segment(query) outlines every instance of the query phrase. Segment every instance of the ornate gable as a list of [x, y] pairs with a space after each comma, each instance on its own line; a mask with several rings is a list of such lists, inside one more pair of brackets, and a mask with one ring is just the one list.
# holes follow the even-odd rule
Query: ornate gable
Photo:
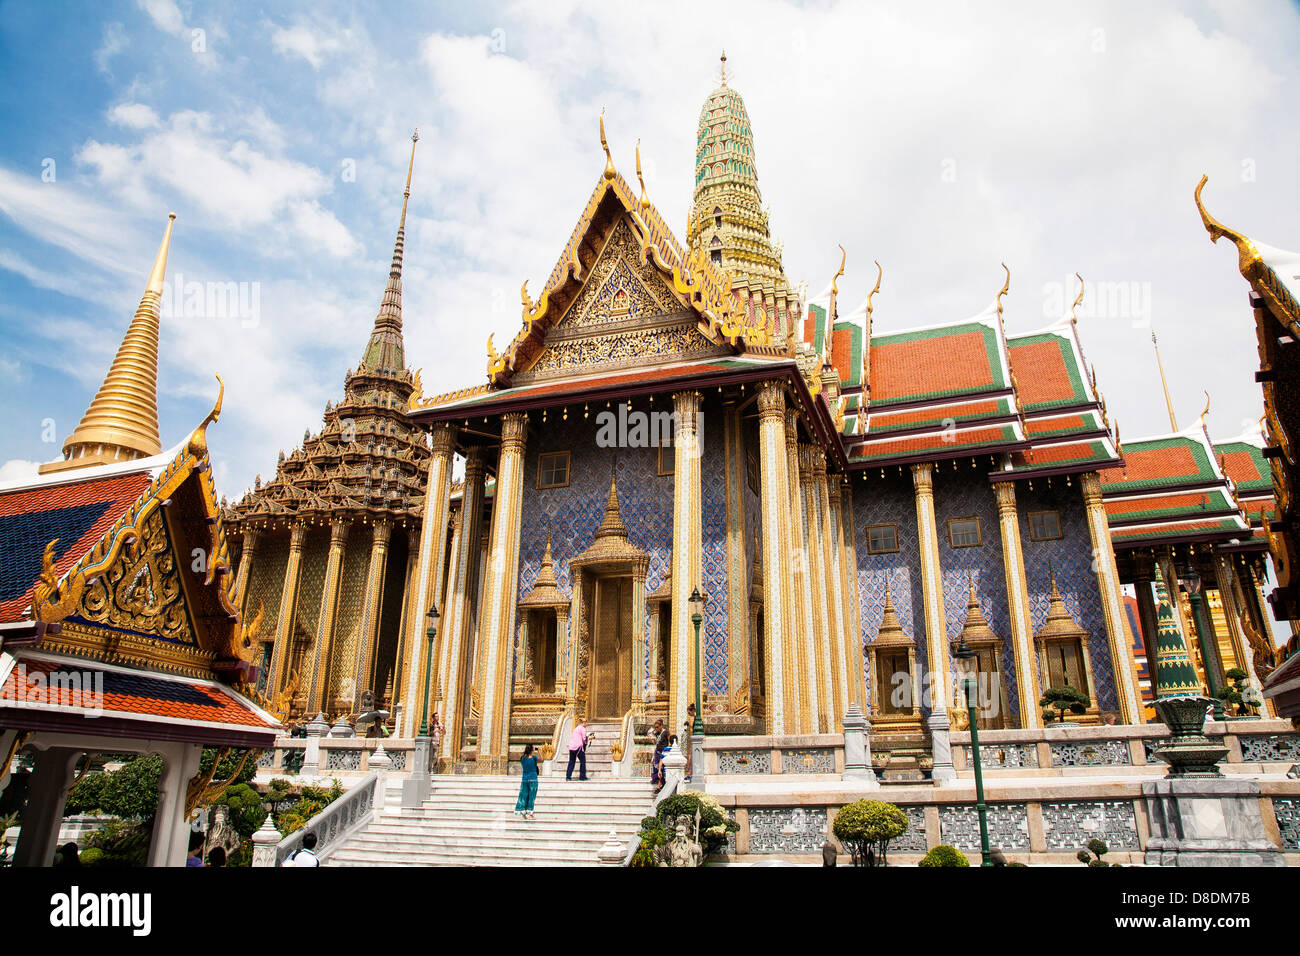
[[700, 316], [683, 295], [675, 291], [656, 266], [641, 254], [641, 243], [627, 214], [618, 217], [579, 291], [554, 327], [546, 333], [543, 347], [535, 361], [514, 376], [516, 384], [571, 374], [579, 368], [608, 369], [659, 364], [672, 361], [731, 353], [729, 346], [715, 343], [699, 332]]

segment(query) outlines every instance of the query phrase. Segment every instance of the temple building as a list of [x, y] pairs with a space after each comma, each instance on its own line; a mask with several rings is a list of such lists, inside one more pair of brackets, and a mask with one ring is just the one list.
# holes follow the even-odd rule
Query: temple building
[[1259, 525], [1278, 583], [1267, 597], [1275, 620], [1289, 623], [1292, 637], [1275, 655], [1276, 668], [1264, 678], [1263, 691], [1279, 715], [1300, 720], [1300, 567], [1300, 518], [1296, 499], [1300, 462], [1300, 412], [1295, 401], [1300, 392], [1300, 359], [1296, 344], [1300, 339], [1300, 255], [1257, 242], [1218, 221], [1204, 206], [1201, 195], [1208, 179], [1203, 176], [1195, 191], [1195, 202], [1211, 241], [1228, 238], [1238, 250], [1238, 270], [1250, 286], [1249, 303], [1254, 319], [1260, 367], [1255, 376], [1262, 389], [1264, 415], [1261, 422], [1264, 439], [1260, 473], [1271, 480], [1273, 507], [1261, 512]]
[[390, 705], [406, 598], [414, 579], [415, 540], [420, 528], [429, 451], [427, 434], [404, 415], [412, 393], [419, 388], [418, 374], [407, 368], [402, 333], [401, 282], [405, 224], [417, 133], [414, 139], [391, 267], [375, 321], [356, 369], [347, 371], [341, 400], [326, 405], [320, 430], [308, 429], [300, 446], [278, 460], [274, 476], [222, 510], [223, 521], [230, 539], [237, 541], [238, 588], [246, 615], [260, 617], [262, 690], [275, 694], [289, 693], [291, 717], [358, 712], [364, 692], [372, 692], [376, 706]]
[[[1041, 727], [1040, 695], [1049, 687], [1071, 682], [1091, 698], [1081, 722], [1140, 722], [1142, 709], [1103, 497], [1102, 475], [1124, 465], [1070, 313], [1038, 333], [1009, 335], [1003, 322], [1009, 272], [990, 306], [969, 319], [916, 328], [873, 328], [882, 281], [859, 311], [840, 316], [837, 272], [828, 294], [807, 302], [787, 281], [760, 197], [752, 132], [743, 101], [723, 77], [700, 113], [694, 196], [684, 245], [676, 240], [645, 192], [620, 176], [606, 146], [604, 170], [536, 301], [524, 292], [521, 328], [502, 351], [488, 338], [487, 383], [413, 400], [409, 419], [433, 432], [424, 507], [405, 627], [400, 735], [410, 736], [430, 706], [443, 718], [442, 766], [499, 772], [526, 741], [554, 747], [579, 715], [609, 727], [619, 760], [635, 729], [658, 715], [680, 729], [699, 688], [708, 733], [836, 733], [850, 705], [863, 706], [890, 734], [919, 743], [949, 727], [958, 664], [952, 653], [965, 634], [982, 679], [981, 722], [996, 727]], [[431, 652], [420, 639], [432, 598], [442, 616]], [[702, 596], [698, 650], [690, 599]], [[463, 456], [463, 484], [452, 475]]]
[[254, 689], [256, 620], [245, 627], [237, 612], [239, 600], [212, 480], [206, 433], [221, 411], [221, 396], [201, 424], [169, 450], [161, 450], [157, 410], [160, 301], [172, 231], [169, 221], [143, 296], [100, 389], [63, 448], [64, 458], [41, 467], [39, 476], [0, 484], [0, 764], [0, 791], [10, 782], [14, 755], [25, 752], [33, 763], [14, 864], [40, 867], [51, 864], [68, 791], [96, 753], [156, 753], [164, 760], [148, 856], [149, 865], [183, 865], [188, 848], [191, 815], [200, 802], [211, 802], [228, 783], [199, 770], [203, 746], [243, 749], [245, 762], [285, 729]]

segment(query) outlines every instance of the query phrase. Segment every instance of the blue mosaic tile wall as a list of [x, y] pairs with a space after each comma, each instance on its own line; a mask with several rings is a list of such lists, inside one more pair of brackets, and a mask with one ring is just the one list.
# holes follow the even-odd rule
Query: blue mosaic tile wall
[[[1067, 486], [1065, 477], [1054, 477], [1049, 484], [1045, 479], [1033, 481], [1033, 490], [1024, 481], [1017, 483], [1017, 498], [1033, 627], [1036, 632], [1045, 622], [1049, 604], [1049, 560], [1056, 574], [1057, 582], [1065, 606], [1074, 618], [1091, 636], [1088, 647], [1092, 665], [1096, 703], [1102, 711], [1118, 709], [1113, 669], [1097, 577], [1093, 569], [1092, 547], [1079, 481], [1073, 477]], [[1059, 540], [1031, 541], [1027, 513], [1040, 510], [1059, 510], [1063, 537]]]
[[[603, 516], [611, 476], [616, 468], [620, 512], [632, 544], [650, 554], [646, 585], [647, 594], [658, 588], [670, 570], [673, 527], [673, 476], [659, 476], [657, 448], [603, 448], [596, 446], [596, 407], [585, 420], [579, 407], [570, 407], [567, 422], [552, 408], [544, 425], [536, 412], [525, 456], [518, 593], [522, 599], [537, 578], [549, 530], [558, 585], [566, 594], [573, 594], [568, 562], [588, 547]], [[726, 508], [723, 454], [724, 435], [720, 425], [712, 429], [706, 414], [704, 459], [702, 465], [703, 526], [702, 530], [704, 582], [708, 595], [704, 626], [707, 693], [727, 693]], [[536, 489], [538, 457], [543, 452], [570, 450], [570, 484], [564, 488]], [[671, 410], [671, 397], [659, 396], [654, 407], [638, 401], [633, 408]]]

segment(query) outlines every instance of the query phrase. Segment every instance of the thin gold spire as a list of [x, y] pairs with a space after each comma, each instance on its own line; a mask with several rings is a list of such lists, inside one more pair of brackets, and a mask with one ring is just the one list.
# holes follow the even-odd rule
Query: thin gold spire
[[161, 299], [173, 226], [176, 215], [171, 213], [145, 291], [107, 374], [96, 395], [77, 427], [63, 446], [64, 460], [43, 464], [39, 470], [42, 474], [152, 456], [161, 452], [157, 407], [157, 371]]
[[606, 163], [603, 176], [606, 180], [611, 181], [615, 178], [617, 174], [608, 145], [605, 132], [604, 117], [605, 110], [602, 108], [599, 121], [599, 128], [601, 145], [606, 157]]
[[405, 224], [410, 196], [415, 151], [418, 138], [418, 127], [411, 136], [412, 145], [403, 197], [403, 202], [389, 275], [372, 331], [361, 362], [370, 372], [380, 371], [389, 375], [402, 375], [405, 369], [404, 346], [402, 338], [402, 289], [401, 278], [403, 269]]
[[1160, 375], [1170, 423], [1171, 430], [1175, 432], [1179, 431], [1174, 410], [1163, 366], [1158, 347], [1156, 336], [1153, 329], [1151, 337]]
[[721, 53], [721, 83], [719, 84], [723, 87], [727, 87], [726, 66], [726, 61], [727, 59], [724, 48]]

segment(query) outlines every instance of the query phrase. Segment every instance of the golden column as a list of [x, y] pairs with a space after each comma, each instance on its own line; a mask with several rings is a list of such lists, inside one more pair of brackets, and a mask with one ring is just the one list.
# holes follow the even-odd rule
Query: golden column
[[787, 408], [785, 419], [789, 521], [787, 527], [791, 574], [789, 587], [794, 601], [794, 628], [791, 641], [792, 656], [787, 659], [788, 685], [797, 696], [791, 732], [803, 734], [815, 732], [817, 712], [815, 663], [813, 656], [813, 606], [809, 576], [809, 563], [807, 537], [805, 533], [803, 485], [798, 449], [797, 412]]
[[463, 738], [464, 705], [468, 698], [468, 689], [470, 656], [476, 622], [476, 607], [481, 559], [485, 463], [482, 448], [474, 447], [467, 455], [461, 508], [456, 517], [458, 532], [454, 539], [444, 631], [446, 640], [442, 647], [439, 681], [444, 693], [442, 719], [446, 730], [443, 740], [443, 756], [455, 758]]
[[[448, 660], [452, 645], [451, 633], [452, 599], [458, 569], [457, 565], [461, 552], [463, 517], [463, 507], [452, 514], [449, 519], [450, 550], [442, 600], [438, 604], [443, 616], [435, 641], [433, 660], [433, 701], [443, 701], [452, 690], [447, 684]], [[444, 728], [446, 725], [446, 715], [443, 711], [442, 717]]]
[[819, 457], [823, 484], [825, 479], [824, 452], [810, 444], [800, 446], [801, 469], [800, 484], [805, 520], [806, 551], [808, 556], [808, 588], [813, 611], [811, 637], [807, 665], [810, 669], [810, 684], [816, 688], [818, 706], [811, 716], [809, 731], [825, 733], [835, 729], [829, 653], [829, 612], [827, 582], [827, 566], [822, 535], [822, 526], [816, 477]]
[[281, 594], [281, 599], [274, 644], [268, 698], [272, 697], [283, 689], [288, 676], [284, 671], [290, 656], [301, 561], [306, 532], [306, 524], [296, 520], [291, 527], [289, 554]]
[[846, 657], [850, 673], [849, 690], [851, 703], [859, 703], [864, 713], [868, 712], [866, 681], [864, 664], [856, 555], [856, 544], [851, 483], [846, 480], [840, 489], [840, 542], [842, 551], [841, 566], [844, 592], [846, 632], [844, 636]]
[[489, 570], [481, 632], [485, 651], [476, 768], [479, 773], [505, 773], [508, 754], [511, 688], [509, 682], [518, 596], [517, 589], [524, 459], [529, 417], [523, 413], [509, 413], [502, 417], [501, 445], [494, 498], [492, 536], [489, 552]]
[[836, 488], [836, 502], [833, 510], [824, 452], [820, 450], [815, 465], [815, 484], [820, 522], [826, 598], [827, 632], [826, 642], [830, 668], [829, 678], [832, 689], [829, 700], [835, 706], [830, 728], [832, 732], [839, 730], [848, 705], [848, 675], [846, 663], [844, 635], [846, 630], [842, 595], [843, 587], [838, 530], [839, 518], [838, 510], [839, 482], [834, 480]]
[[448, 520], [455, 430], [449, 423], [437, 423], [432, 430], [432, 452], [429, 463], [415, 577], [409, 590], [402, 646], [403, 661], [402, 672], [404, 687], [401, 691], [403, 710], [397, 736], [413, 738], [419, 727], [425, 702], [420, 699], [423, 686], [427, 653], [426, 620], [434, 580], [444, 560]]
[[734, 403], [728, 402], [725, 408], [727, 515], [726, 531], [729, 638], [728, 642], [730, 671], [729, 694], [732, 713], [751, 714], [750, 646], [751, 636], [747, 627], [738, 627], [734, 622], [747, 621], [750, 615], [750, 581], [748, 564], [745, 498], [746, 490], [746, 464], [741, 415]]
[[1010, 625], [1016, 671], [1016, 682], [1022, 728], [1040, 728], [1042, 724], [1039, 701], [1042, 696], [1034, 651], [1032, 623], [1014, 483], [1010, 481], [994, 483], [994, 489], [998, 511]]
[[928, 688], [931, 711], [926, 723], [930, 732], [934, 767], [931, 778], [943, 784], [956, 778], [951, 759], [948, 708], [951, 697], [947, 628], [933, 491], [933, 466], [930, 462], [911, 465], [913, 478], [919, 542], [929, 678]]
[[387, 556], [393, 523], [385, 518], [375, 522], [372, 531], [372, 542], [359, 625], [359, 637], [354, 660], [353, 677], [358, 708], [362, 691], [368, 689], [373, 690], [377, 702], [384, 688], [370, 687], [372, 665], [378, 637], [379, 618], [382, 602]]
[[1121, 722], [1125, 724], [1142, 723], [1142, 708], [1137, 695], [1137, 687], [1123, 619], [1120, 583], [1103, 502], [1099, 476], [1095, 471], [1081, 475], [1082, 492], [1093, 548], [1093, 564], [1096, 571], [1107, 633]]
[[[669, 726], [671, 731], [680, 732], [690, 703], [695, 697], [695, 637], [689, 598], [697, 586], [704, 590], [701, 575], [701, 459], [703, 451], [698, 418], [701, 412], [702, 396], [698, 391], [682, 391], [673, 395], [676, 431], [674, 445], [674, 500], [673, 521], [671, 635], [669, 690]], [[702, 645], [707, 637], [702, 623], [700, 638]], [[644, 605], [635, 612], [644, 616]]]
[[334, 624], [338, 603], [338, 588], [349, 525], [342, 520], [333, 520], [330, 525], [331, 537], [314, 646], [309, 699], [307, 707], [309, 712], [321, 712], [327, 705], [324, 696], [325, 685], [332, 649]]
[[794, 618], [790, 588], [790, 553], [786, 544], [790, 510], [788, 498], [787, 461], [785, 446], [785, 395], [782, 383], [768, 381], [760, 386], [758, 401], [764, 582], [765, 674], [767, 732], [778, 736], [794, 730], [796, 712], [793, 700], [787, 710], [787, 695], [794, 697], [797, 687], [786, 682], [787, 660], [792, 656], [790, 648]]
[[243, 544], [236, 579], [235, 592], [238, 602], [238, 609], [242, 615], [248, 612], [247, 605], [248, 583], [252, 566], [260, 539], [260, 532], [256, 529], [248, 528], [242, 533]]

